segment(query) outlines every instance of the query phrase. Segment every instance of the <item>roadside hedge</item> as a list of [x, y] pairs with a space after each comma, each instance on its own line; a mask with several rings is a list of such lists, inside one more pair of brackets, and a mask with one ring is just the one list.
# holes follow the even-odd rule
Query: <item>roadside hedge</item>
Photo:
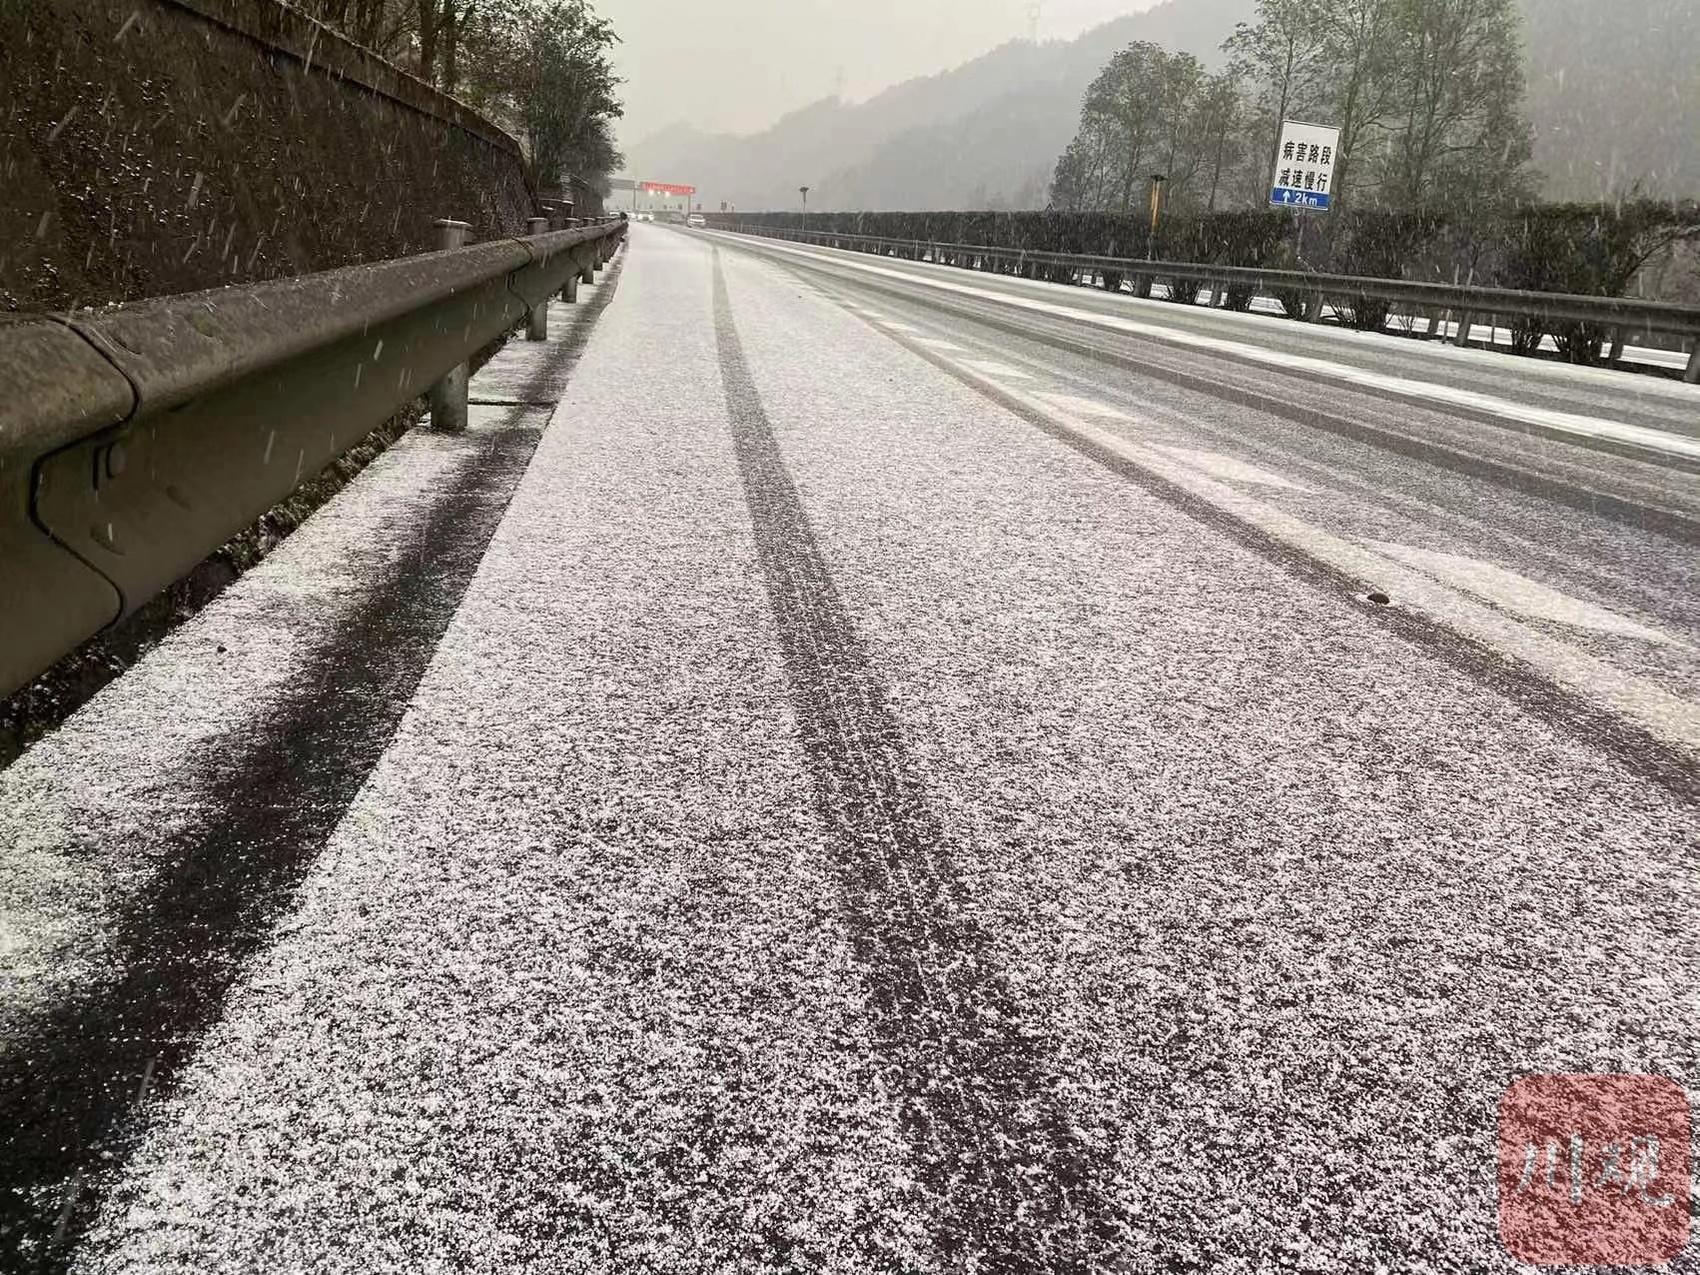
[[[1161, 226], [1154, 247], [1159, 260], [1310, 271], [1601, 296], [1622, 296], [1635, 289], [1649, 260], [1675, 242], [1700, 242], [1700, 204], [1634, 199], [1612, 204], [1552, 204], [1521, 207], [1490, 216], [1463, 216], [1437, 210], [1353, 210], [1333, 216], [1270, 209], [1170, 217]], [[1096, 212], [979, 212], [807, 213], [808, 231], [909, 240], [896, 254], [917, 259], [943, 244], [1139, 259], [1147, 255], [1149, 231], [1145, 218]], [[1582, 324], [1548, 325], [1564, 357], [1576, 362], [1596, 362], [1609, 334]], [[984, 268], [1064, 282], [1093, 282], [1118, 290], [1126, 280], [1113, 270], [1087, 281], [1065, 266], [982, 262]], [[709, 223], [723, 227], [804, 229], [805, 217], [797, 212], [710, 214]], [[1388, 305], [1362, 298], [1344, 307], [1343, 322], [1374, 331], [1388, 323]], [[1198, 285], [1171, 279], [1170, 298], [1187, 304], [1197, 299]], [[1519, 350], [1531, 352], [1542, 334], [1527, 324], [1513, 334]], [[1299, 293], [1281, 299], [1291, 315], [1302, 318], [1307, 299]], [[1251, 294], [1230, 289], [1225, 304], [1245, 310]], [[1700, 267], [1689, 264], [1684, 273], [1700, 276]]]

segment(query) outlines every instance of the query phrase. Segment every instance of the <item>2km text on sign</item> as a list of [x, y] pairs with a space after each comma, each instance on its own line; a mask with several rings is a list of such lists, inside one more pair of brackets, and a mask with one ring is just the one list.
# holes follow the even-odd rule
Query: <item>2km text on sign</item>
[[1288, 120], [1284, 121], [1274, 169], [1270, 202], [1272, 206], [1328, 211], [1331, 206], [1331, 191], [1338, 152], [1339, 128]]

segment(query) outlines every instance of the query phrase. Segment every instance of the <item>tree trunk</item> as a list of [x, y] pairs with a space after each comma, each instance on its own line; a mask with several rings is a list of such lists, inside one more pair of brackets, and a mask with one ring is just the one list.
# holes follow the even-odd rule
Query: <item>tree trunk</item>
[[1272, 183], [1280, 161], [1280, 142], [1283, 125], [1291, 101], [1294, 64], [1296, 55], [1291, 41], [1289, 41], [1286, 63], [1283, 74], [1279, 101], [1270, 149], [1269, 178]]
[[455, 90], [457, 78], [457, 57], [459, 28], [462, 15], [455, 0], [444, 0], [443, 35], [443, 72], [441, 86], [444, 92], [452, 94]]
[[437, 54], [439, 27], [438, 0], [416, 0], [419, 28], [419, 77], [429, 83], [436, 84], [435, 73]]
[[1226, 123], [1218, 135], [1211, 180], [1210, 192], [1207, 203], [1207, 213], [1214, 213], [1224, 158], [1227, 133]]
[[374, 3], [374, 0], [356, 0], [352, 19], [349, 23], [345, 33], [358, 44], [368, 48], [374, 47], [377, 37], [378, 17], [381, 13], [381, 4]]

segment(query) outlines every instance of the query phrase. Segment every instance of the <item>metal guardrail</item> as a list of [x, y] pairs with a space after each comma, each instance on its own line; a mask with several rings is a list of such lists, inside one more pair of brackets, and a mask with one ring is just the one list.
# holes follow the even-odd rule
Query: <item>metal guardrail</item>
[[533, 339], [543, 331], [538, 315], [557, 294], [570, 301], [625, 236], [624, 222], [600, 218], [550, 233], [539, 218], [530, 235], [258, 284], [236, 286], [60, 316], [0, 315], [0, 696], [8, 695], [85, 640], [134, 611], [332, 462], [406, 403], [430, 391], [439, 427], [465, 426], [466, 360], [530, 314]]
[[1670, 334], [1688, 339], [1691, 349], [1683, 379], [1700, 383], [1700, 307], [1627, 298], [1597, 297], [1199, 263], [1155, 261], [821, 231], [805, 231], [730, 223], [720, 218], [714, 228], [748, 234], [979, 269], [992, 262], [1014, 266], [1018, 274], [1030, 267], [1054, 267], [1078, 274], [1105, 275], [1131, 281], [1143, 297], [1157, 280], [1176, 280], [1208, 286], [1215, 295], [1231, 290], [1271, 296], [1287, 295], [1303, 298], [1307, 319], [1319, 321], [1325, 302], [1345, 308], [1368, 301], [1387, 303], [1428, 317], [1430, 337], [1439, 335], [1447, 312], [1457, 317], [1457, 344], [1464, 345], [1476, 319], [1518, 317], [1550, 324], [1577, 322], [1593, 324], [1611, 332], [1614, 350], [1631, 334]]

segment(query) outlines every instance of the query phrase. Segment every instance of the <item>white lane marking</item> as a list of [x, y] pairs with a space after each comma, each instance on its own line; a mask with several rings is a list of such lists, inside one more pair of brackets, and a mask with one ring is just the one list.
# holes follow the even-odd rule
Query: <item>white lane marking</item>
[[1133, 421], [1133, 417], [1120, 409], [1099, 401], [1065, 393], [1039, 392], [1035, 396], [1065, 411], [1084, 416], [1103, 418], [1122, 421]]
[[[1627, 387], [1623, 373], [1604, 368], [1549, 364], [1541, 369], [1546, 378], [1620, 389]], [[1649, 396], [1693, 402], [1693, 391], [1682, 383], [1670, 380], [1643, 378], [1633, 385], [1637, 396]], [[1436, 342], [1424, 346], [1425, 357], [1483, 368], [1485, 352]], [[1364, 348], [1364, 344], [1384, 339], [1382, 334], [1326, 326], [1307, 332], [1311, 338]], [[1687, 356], [1683, 353], [1625, 345], [1625, 358], [1681, 369]], [[1004, 277], [1005, 288], [1023, 289], [1039, 294], [1053, 294], [1069, 286], [1015, 277]], [[1256, 328], [1263, 325], [1256, 315], [1217, 309], [1212, 317], [1218, 321]], [[821, 248], [803, 250], [794, 245], [784, 245], [791, 252], [836, 262], [859, 254]], [[1270, 297], [1253, 300], [1251, 308], [1261, 314], [1280, 315], [1285, 313], [1279, 302]], [[927, 272], [955, 268], [926, 263], [918, 273], [902, 275], [920, 282], [929, 282]], [[1543, 340], [1542, 349], [1550, 351], [1557, 349], [1550, 337]], [[1443, 335], [1453, 334], [1456, 324], [1442, 324]], [[1149, 305], [1122, 293], [1122, 298], [1135, 305]], [[1421, 320], [1418, 327], [1427, 332], [1427, 320]], [[728, 232], [728, 239], [738, 239]]]
[[1673, 636], [1599, 606], [1571, 596], [1515, 572], [1475, 558], [1385, 542], [1370, 541], [1369, 547], [1446, 583], [1487, 600], [1503, 608], [1525, 616], [1587, 630], [1635, 638], [1662, 645], [1678, 644]]
[[1309, 488], [1275, 473], [1219, 452], [1161, 444], [1151, 445], [1173, 458], [1211, 475], [1229, 481], [1308, 493]]
[[[1304, 484], [1221, 452], [1152, 442], [1153, 447], [1176, 460], [1216, 477], [1233, 482], [1308, 493], [1312, 489]], [[1058, 392], [1035, 392], [1035, 397], [1068, 413], [1129, 423], [1135, 422], [1135, 418], [1120, 409], [1093, 399]]]
[[885, 320], [882, 325], [889, 330], [911, 334], [916, 333], [920, 330], [911, 325], [894, 320]]
[[1566, 689], [1637, 724], [1657, 738], [1700, 757], [1700, 705], [1558, 639], [1394, 559], [1343, 538], [1176, 461], [1154, 447], [1138, 443], [1046, 404], [1039, 398], [977, 374], [964, 364], [958, 364], [967, 380], [1048, 419], [1061, 428], [1123, 458], [1370, 589], [1384, 591], [1401, 606], [1518, 661]]
[[916, 338], [918, 343], [936, 350], [951, 352], [963, 352], [963, 347], [950, 341], [939, 338], [923, 336]]
[[1030, 373], [1007, 364], [995, 361], [966, 359], [961, 361], [963, 365], [985, 376], [1000, 379], [1033, 379]]
[[1412, 380], [1305, 355], [1282, 352], [1251, 344], [1055, 303], [879, 267], [858, 261], [846, 261], [848, 267], [945, 291], [1086, 323], [1263, 364], [1289, 372], [1305, 373], [1364, 388], [1485, 412], [1492, 415], [1561, 432], [1632, 445], [1685, 458], [1700, 459], [1700, 439], [1613, 420], [1536, 407], [1436, 382]]

